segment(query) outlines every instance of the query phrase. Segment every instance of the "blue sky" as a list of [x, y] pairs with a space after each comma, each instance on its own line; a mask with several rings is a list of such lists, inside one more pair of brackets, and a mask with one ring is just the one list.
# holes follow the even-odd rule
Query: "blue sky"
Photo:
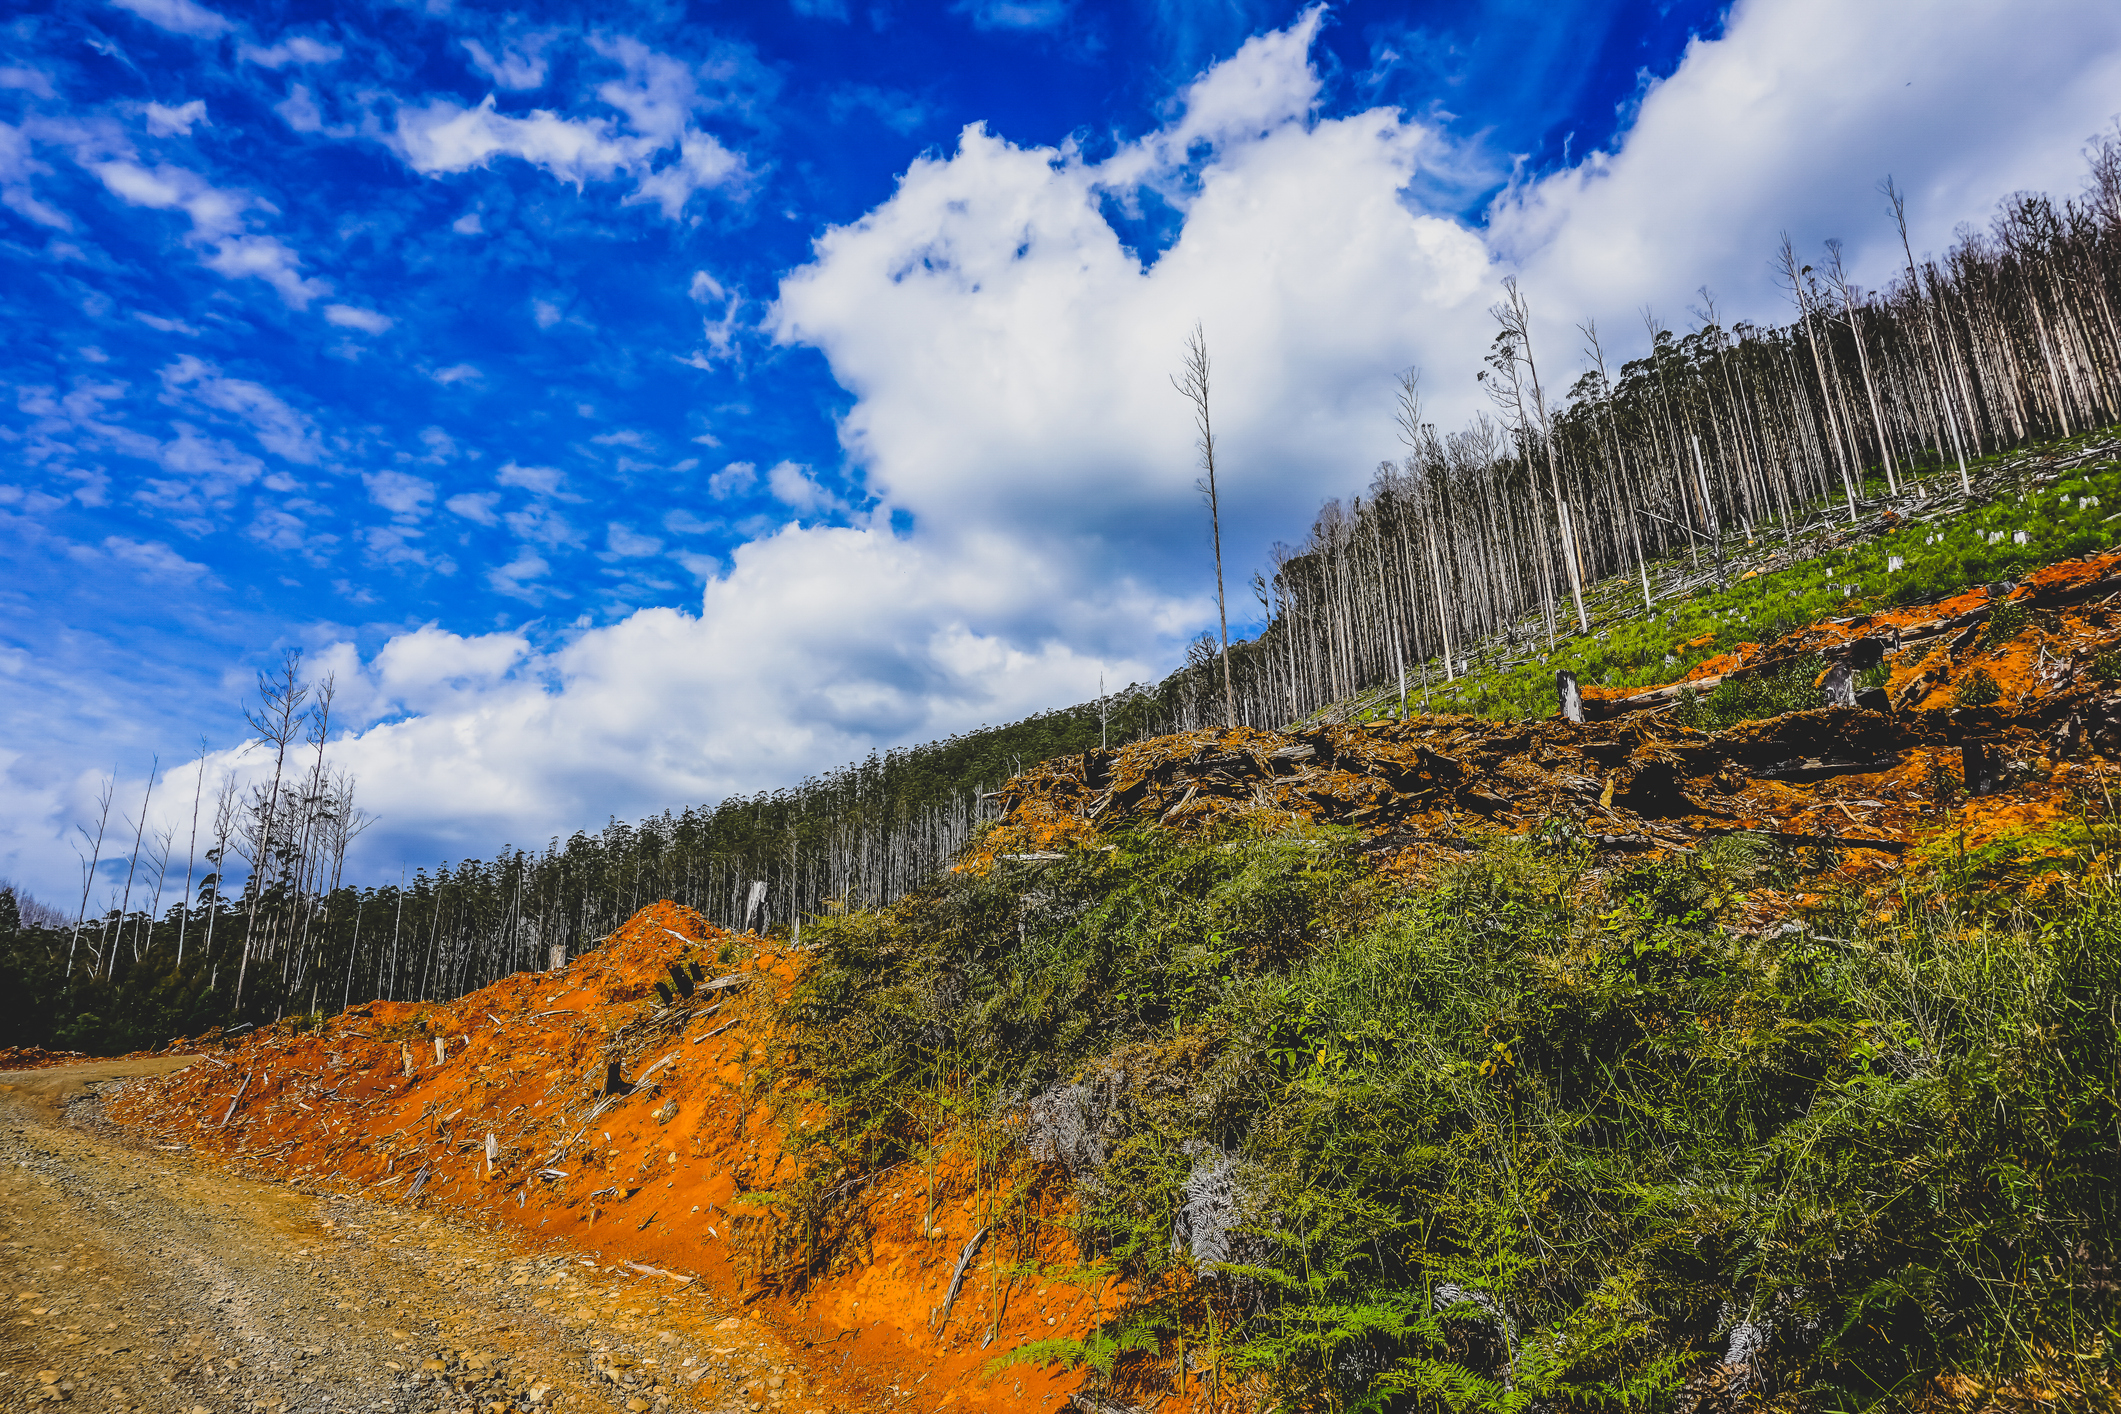
[[127, 3], [16, 4], [0, 66], [0, 518], [5, 872], [53, 896], [80, 889], [66, 840], [106, 770], [137, 791], [152, 760], [241, 773], [239, 703], [255, 670], [295, 646], [339, 680], [338, 755], [381, 817], [366, 864], [431, 860], [785, 782], [866, 752], [1088, 697], [1098, 681], [1159, 676], [1213, 613], [1183, 407], [1160, 381], [1194, 319], [1206, 322], [1224, 392], [1233, 560], [1247, 572], [1391, 450], [1384, 387], [1419, 363], [1441, 417], [1464, 416], [1497, 280], [1519, 272], [1558, 340], [1585, 313], [1622, 328], [1645, 300], [1676, 320], [1705, 280], [1742, 313], [1776, 316], [1765, 260], [1777, 230], [1884, 251], [1870, 182], [1894, 170], [1932, 247], [2013, 187], [2074, 185], [2081, 143], [2116, 108], [2116, 21], [2096, 4], [1937, 7], [1924, 24], [1794, 0], [1737, 6], [1095, 5], [1074, 0], [559, 7]]

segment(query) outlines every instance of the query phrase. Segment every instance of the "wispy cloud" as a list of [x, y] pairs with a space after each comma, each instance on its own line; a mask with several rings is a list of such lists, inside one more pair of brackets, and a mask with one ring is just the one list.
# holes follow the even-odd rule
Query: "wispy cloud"
[[333, 63], [342, 58], [344, 50], [338, 45], [294, 34], [267, 48], [244, 43], [238, 52], [244, 61], [266, 68], [275, 70], [291, 65], [317, 65]]
[[117, 7], [128, 11], [167, 31], [203, 38], [213, 38], [232, 30], [232, 24], [222, 16], [190, 0], [110, 0]]
[[327, 321], [336, 326], [351, 328], [374, 334], [386, 333], [394, 324], [394, 319], [374, 311], [343, 304], [330, 304], [324, 311]]
[[498, 47], [498, 52], [491, 51], [477, 39], [466, 39], [462, 41], [474, 68], [485, 74], [504, 90], [519, 91], [535, 89], [544, 85], [550, 66], [541, 52], [556, 36], [548, 32], [530, 36]]
[[152, 101], [144, 109], [148, 131], [155, 136], [188, 135], [194, 125], [210, 122], [204, 100], [195, 100], [172, 108]]

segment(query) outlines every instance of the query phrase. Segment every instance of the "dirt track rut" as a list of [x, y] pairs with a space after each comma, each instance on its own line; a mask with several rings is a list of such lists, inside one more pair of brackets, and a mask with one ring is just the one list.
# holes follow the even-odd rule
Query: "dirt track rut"
[[414, 1414], [464, 1410], [816, 1410], [770, 1335], [654, 1278], [603, 1266], [571, 1248], [545, 1247], [391, 1205], [257, 1182], [202, 1164], [180, 1148], [146, 1142], [101, 1117], [111, 1086], [183, 1065], [179, 1059], [95, 1063], [0, 1075], [0, 1318], [0, 1409], [67, 1403], [182, 1414], [280, 1411]]

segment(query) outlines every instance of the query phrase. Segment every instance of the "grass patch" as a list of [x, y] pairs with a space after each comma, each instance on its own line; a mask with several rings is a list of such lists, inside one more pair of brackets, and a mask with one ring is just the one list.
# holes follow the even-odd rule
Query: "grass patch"
[[[1935, 890], [1889, 911], [1849, 898], [1794, 932], [1749, 939], [1726, 926], [1750, 889], [1801, 882], [1771, 841], [1731, 836], [1690, 857], [1600, 875], [1567, 829], [1500, 844], [1430, 887], [1403, 890], [1372, 878], [1339, 832], [1234, 828], [1184, 839], [1147, 829], [1052, 863], [951, 879], [882, 913], [816, 922], [814, 966], [791, 1010], [797, 1069], [828, 1109], [814, 1182], [925, 1160], [946, 1122], [978, 1133], [993, 1174], [1072, 1114], [1073, 1237], [1084, 1268], [1127, 1276], [1139, 1296], [1091, 1341], [1042, 1341], [1021, 1359], [1087, 1367], [1121, 1393], [1169, 1392], [1175, 1345], [1194, 1351], [1192, 1379], [1302, 1408], [1669, 1408], [1719, 1365], [1741, 1323], [1766, 1339], [1749, 1372], [1759, 1396], [1787, 1410], [1907, 1407], [1940, 1375], [2065, 1359], [2080, 1382], [2108, 1379], [2117, 1330], [2109, 1267], [2121, 1229], [2121, 1194], [2110, 1178], [2121, 1064], [2109, 1011], [2121, 978], [2121, 898], [2087, 871], [2105, 830], [2066, 822], [1987, 857], [1946, 857]], [[2041, 913], [1988, 913], [1980, 871], [2034, 866], [2067, 878]], [[1036, 1232], [1046, 1209], [1027, 1196], [986, 1218], [999, 1234]]]

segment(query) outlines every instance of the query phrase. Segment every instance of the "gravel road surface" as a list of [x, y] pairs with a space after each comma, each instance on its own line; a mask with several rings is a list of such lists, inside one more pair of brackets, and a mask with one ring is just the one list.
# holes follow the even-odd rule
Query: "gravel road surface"
[[813, 1391], [798, 1361], [771, 1332], [661, 1277], [599, 1264], [592, 1255], [483, 1230], [386, 1203], [259, 1182], [202, 1164], [182, 1148], [150, 1142], [102, 1118], [110, 1087], [187, 1064], [180, 1056], [0, 1073], [0, 1331], [0, 1409], [84, 1402], [97, 1409], [216, 1414], [575, 1410], [821, 1411], [840, 1407]]

